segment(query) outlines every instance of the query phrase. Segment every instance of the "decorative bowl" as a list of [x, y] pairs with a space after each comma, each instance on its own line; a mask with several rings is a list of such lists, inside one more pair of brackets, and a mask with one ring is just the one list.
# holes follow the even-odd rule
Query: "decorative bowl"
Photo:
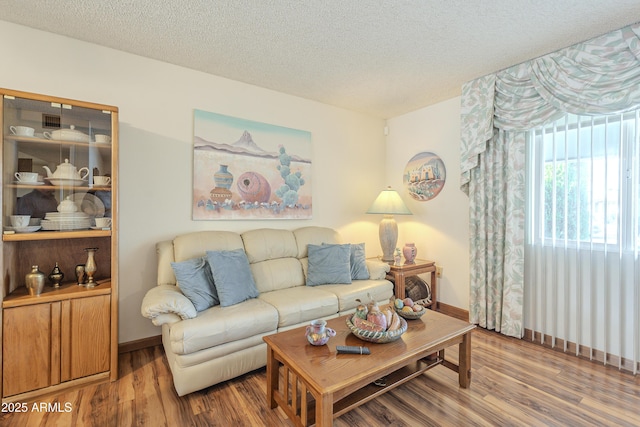
[[346, 320], [346, 324], [355, 336], [362, 340], [374, 343], [389, 343], [398, 340], [404, 332], [406, 332], [408, 326], [407, 321], [400, 317], [401, 324], [399, 328], [393, 331], [388, 331], [378, 332], [361, 329], [355, 326], [352, 322], [352, 318], [349, 316]]
[[412, 320], [419, 319], [426, 312], [427, 308], [423, 307], [422, 311], [417, 312], [411, 311], [412, 312], [403, 311], [400, 309], [395, 308], [396, 313], [401, 317], [407, 319]]

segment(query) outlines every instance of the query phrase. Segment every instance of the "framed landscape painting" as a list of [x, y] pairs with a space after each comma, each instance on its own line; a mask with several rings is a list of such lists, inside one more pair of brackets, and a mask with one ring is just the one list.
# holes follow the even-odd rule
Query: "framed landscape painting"
[[312, 215], [312, 196], [311, 192], [312, 162], [311, 132], [257, 122], [195, 109], [194, 116], [193, 155], [194, 161], [193, 186], [193, 220], [285, 219], [310, 219]]

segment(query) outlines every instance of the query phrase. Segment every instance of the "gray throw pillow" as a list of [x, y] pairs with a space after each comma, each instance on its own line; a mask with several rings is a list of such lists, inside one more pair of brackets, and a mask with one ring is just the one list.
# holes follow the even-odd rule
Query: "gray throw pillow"
[[249, 299], [258, 297], [259, 293], [252, 275], [247, 257], [243, 249], [237, 249], [229, 251], [206, 251], [207, 260], [211, 268], [214, 280], [220, 301], [220, 305], [224, 307], [233, 305]]
[[326, 284], [351, 284], [350, 258], [351, 252], [350, 244], [328, 244], [318, 245], [308, 244], [308, 269], [306, 281], [306, 286], [314, 286]]
[[365, 247], [365, 243], [361, 243], [359, 244], [351, 244], [350, 265], [351, 279], [356, 280], [360, 280], [369, 279], [370, 275], [366, 264]]
[[172, 262], [171, 265], [177, 280], [179, 287], [185, 296], [191, 301], [198, 312], [204, 310], [220, 303], [216, 290], [213, 277], [209, 265], [204, 257], [200, 257], [180, 262]]

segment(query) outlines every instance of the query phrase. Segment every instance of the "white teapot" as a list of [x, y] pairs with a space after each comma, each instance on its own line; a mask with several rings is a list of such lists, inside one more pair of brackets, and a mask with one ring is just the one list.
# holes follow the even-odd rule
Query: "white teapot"
[[[66, 159], [63, 164], [58, 165], [54, 173], [52, 173], [48, 166], [43, 166], [47, 173], [47, 178], [62, 179], [67, 179], [84, 180], [89, 174], [89, 169], [86, 167], [84, 167], [79, 170]], [[80, 174], [84, 171], [84, 175]]]

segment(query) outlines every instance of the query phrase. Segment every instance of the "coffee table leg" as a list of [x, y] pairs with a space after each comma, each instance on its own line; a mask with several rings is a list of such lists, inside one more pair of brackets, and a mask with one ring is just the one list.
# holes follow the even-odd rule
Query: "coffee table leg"
[[319, 396], [316, 400], [316, 427], [328, 427], [333, 426], [333, 394], [324, 394]]
[[278, 407], [275, 398], [275, 393], [278, 389], [279, 385], [279, 372], [278, 365], [279, 363], [275, 357], [273, 351], [270, 346], [267, 346], [267, 367], [266, 365], [267, 373], [267, 400], [269, 403], [271, 409]]
[[470, 386], [471, 376], [471, 333], [470, 331], [463, 335], [463, 339], [459, 346], [459, 385], [463, 388], [467, 388]]

